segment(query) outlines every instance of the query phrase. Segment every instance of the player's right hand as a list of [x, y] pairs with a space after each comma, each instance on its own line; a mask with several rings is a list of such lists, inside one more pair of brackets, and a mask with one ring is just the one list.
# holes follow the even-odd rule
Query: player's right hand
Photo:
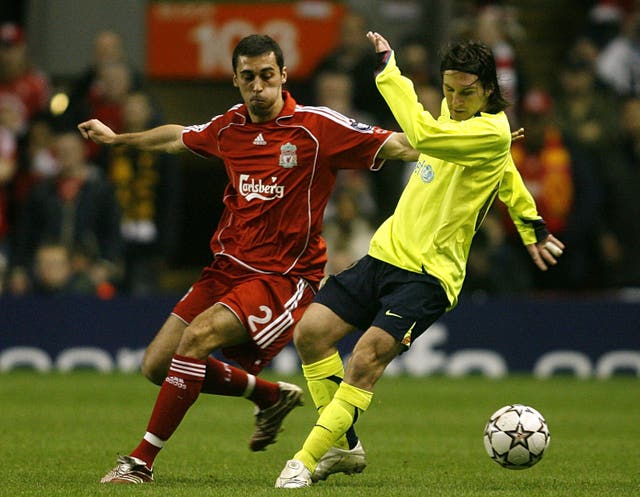
[[90, 139], [96, 143], [101, 144], [111, 144], [116, 135], [109, 127], [97, 119], [92, 119], [79, 124], [77, 125], [80, 132], [85, 139]]

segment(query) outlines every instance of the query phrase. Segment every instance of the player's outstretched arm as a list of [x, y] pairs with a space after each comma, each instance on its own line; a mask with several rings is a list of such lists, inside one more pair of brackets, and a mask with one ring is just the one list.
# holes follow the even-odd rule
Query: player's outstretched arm
[[377, 156], [383, 159], [400, 160], [407, 162], [414, 162], [418, 160], [419, 154], [416, 150], [412, 148], [404, 133], [395, 132], [385, 143]]
[[142, 132], [117, 134], [109, 127], [97, 119], [92, 119], [79, 124], [78, 128], [80, 132], [85, 139], [90, 139], [96, 143], [107, 145], [124, 145], [147, 151], [156, 151], [170, 153], [176, 153], [186, 149], [182, 139], [183, 126], [170, 124], [157, 127]]
[[557, 264], [557, 259], [562, 255], [565, 248], [565, 244], [550, 233], [546, 238], [536, 243], [527, 245], [526, 247], [533, 261], [540, 270], [545, 271], [548, 269], [548, 265], [553, 266]]

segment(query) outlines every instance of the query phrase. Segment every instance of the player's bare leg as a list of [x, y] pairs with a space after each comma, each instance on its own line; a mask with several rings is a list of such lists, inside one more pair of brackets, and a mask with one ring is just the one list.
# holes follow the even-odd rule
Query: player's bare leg
[[355, 327], [346, 323], [330, 309], [322, 304], [312, 303], [305, 312], [294, 332], [294, 342], [303, 364], [311, 364], [327, 358], [337, 352], [336, 343], [349, 333], [354, 331]]
[[176, 350], [177, 354], [202, 360], [206, 359], [212, 351], [225, 347], [244, 343], [250, 340], [248, 333], [235, 314], [222, 305], [214, 304], [194, 318], [192, 322], [185, 328]]
[[210, 351], [245, 343], [251, 339], [236, 315], [223, 306], [216, 304], [196, 317], [184, 331], [176, 351], [176, 355], [206, 361], [206, 370], [201, 392], [230, 396], [243, 396], [256, 403], [256, 429], [251, 438], [250, 447], [253, 451], [263, 450], [266, 446], [274, 442], [284, 419], [291, 410], [301, 404], [302, 390], [297, 386], [282, 382], [275, 383], [266, 381], [230, 365], [209, 357]]
[[[335, 346], [338, 341], [349, 333], [355, 330], [355, 327], [345, 322], [331, 310], [322, 304], [312, 303], [294, 332], [294, 342], [303, 363], [303, 370], [311, 396], [320, 415], [333, 398], [339, 387], [340, 380], [344, 375], [343, 364]], [[330, 475], [338, 473], [353, 474], [362, 472], [366, 466], [366, 457], [364, 449], [352, 426], [327, 452], [319, 462], [311, 476], [313, 481], [326, 480]]]
[[[216, 385], [227, 390], [226, 395], [243, 395], [258, 404], [255, 414], [256, 422], [256, 429], [250, 440], [250, 450], [255, 451], [264, 450], [268, 445], [274, 443], [277, 435], [286, 416], [291, 410], [302, 404], [302, 389], [294, 385], [283, 382], [274, 383], [265, 381], [225, 364], [220, 368], [221, 362], [209, 359], [207, 370], [207, 383], [211, 384], [215, 381]], [[235, 315], [222, 306], [215, 306], [199, 315], [186, 330], [177, 350], [177, 354], [197, 358], [207, 357], [210, 351], [226, 346], [241, 344], [249, 340], [248, 334]], [[225, 334], [219, 333], [212, 337], [208, 332], [210, 321], [220, 316], [215, 307], [224, 309], [226, 321]], [[229, 392], [229, 386], [233, 387], [233, 379], [243, 382], [243, 391]], [[219, 371], [215, 379], [208, 374], [215, 366]], [[212, 392], [210, 384], [208, 393], [222, 393], [218, 391]]]
[[382, 375], [388, 364], [402, 351], [402, 347], [398, 340], [382, 329], [373, 325], [362, 336], [356, 344], [354, 348], [346, 369], [344, 381], [353, 386], [363, 390], [372, 391], [375, 384]]
[[[211, 358], [207, 360], [207, 371], [201, 393], [228, 396], [243, 396], [257, 404], [256, 417], [256, 424], [258, 428], [251, 438], [250, 447], [253, 451], [262, 450], [269, 444], [273, 443], [284, 418], [292, 408], [301, 404], [302, 391], [299, 387], [282, 382], [277, 384], [259, 379], [239, 369]], [[175, 315], [171, 315], [146, 350], [142, 362], [142, 372], [153, 383], [161, 385], [167, 375], [171, 361], [177, 349], [187, 324]]]
[[[216, 304], [197, 316], [192, 323], [184, 328], [175, 353], [172, 357], [166, 378], [162, 384], [143, 439], [130, 455], [119, 458], [117, 466], [102, 479], [102, 483], [145, 483], [153, 481], [153, 464], [157, 455], [179, 425], [187, 411], [201, 393], [205, 379], [215, 387], [229, 383], [228, 378], [246, 381], [241, 390], [247, 393], [249, 380], [253, 379], [251, 394], [246, 396], [257, 403], [260, 408], [259, 413], [266, 410], [269, 414], [266, 428], [258, 423], [257, 430], [260, 449], [273, 442], [287, 413], [300, 403], [301, 389], [293, 385], [266, 382], [209, 356], [211, 352], [224, 347], [246, 343], [250, 338], [245, 329], [236, 316], [224, 306]], [[172, 341], [163, 340], [164, 332], [156, 342], [167, 347]], [[263, 405], [256, 400], [259, 396]], [[171, 324], [164, 331], [169, 332]], [[155, 347], [156, 352], [162, 348]]]
[[157, 385], [161, 385], [167, 375], [172, 357], [176, 352], [177, 348], [187, 324], [175, 315], [170, 315], [166, 321], [146, 349], [141, 364], [141, 371], [143, 375], [153, 383]]
[[275, 484], [276, 488], [297, 488], [310, 486], [315, 479], [311, 476], [321, 460], [353, 423], [359, 413], [364, 412], [370, 404], [373, 395], [372, 389], [386, 367], [401, 350], [401, 346], [395, 338], [378, 327], [371, 327], [361, 337], [355, 347], [346, 369], [345, 379], [340, 385], [333, 398], [323, 411], [314, 427], [305, 441], [303, 446], [285, 466]]

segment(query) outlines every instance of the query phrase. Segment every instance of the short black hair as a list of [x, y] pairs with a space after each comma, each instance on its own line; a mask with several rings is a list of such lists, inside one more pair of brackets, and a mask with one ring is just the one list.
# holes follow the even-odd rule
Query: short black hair
[[441, 61], [440, 70], [442, 76], [446, 70], [452, 70], [477, 75], [478, 79], [485, 89], [489, 89], [493, 90], [489, 98], [487, 110], [488, 113], [497, 113], [507, 108], [510, 104], [502, 95], [500, 87], [498, 83], [495, 60], [491, 49], [483, 43], [469, 40], [450, 44], [447, 50]]
[[274, 39], [266, 35], [253, 34], [247, 36], [240, 40], [233, 51], [232, 60], [232, 68], [235, 75], [238, 59], [241, 56], [255, 57], [273, 52], [275, 56], [277, 64], [282, 72], [284, 65], [284, 59], [281, 47]]

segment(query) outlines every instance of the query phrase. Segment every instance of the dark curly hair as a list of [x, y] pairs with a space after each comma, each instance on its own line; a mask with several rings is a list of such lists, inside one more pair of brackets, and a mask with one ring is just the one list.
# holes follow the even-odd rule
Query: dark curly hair
[[483, 43], [474, 41], [462, 41], [449, 46], [441, 61], [440, 68], [441, 76], [447, 70], [453, 70], [467, 73], [477, 75], [480, 82], [485, 89], [493, 90], [489, 98], [486, 112], [495, 114], [507, 108], [510, 104], [502, 95], [500, 87], [498, 83], [495, 60], [491, 49]]

